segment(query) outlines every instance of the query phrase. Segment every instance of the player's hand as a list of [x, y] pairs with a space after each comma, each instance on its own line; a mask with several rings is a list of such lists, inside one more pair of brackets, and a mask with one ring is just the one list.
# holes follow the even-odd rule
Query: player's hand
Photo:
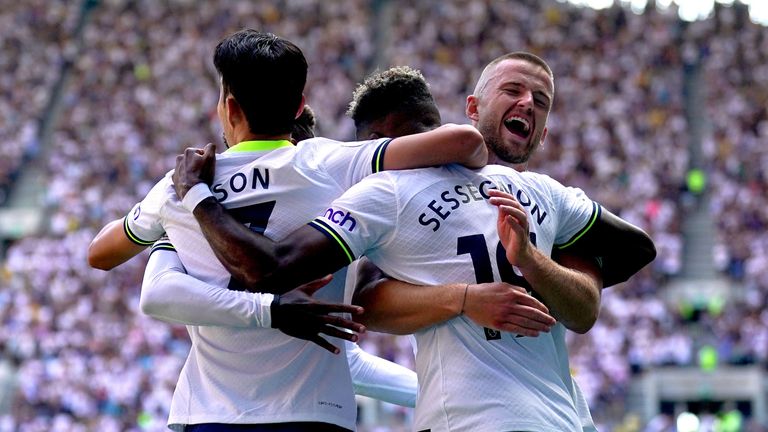
[[212, 184], [215, 165], [215, 148], [214, 144], [208, 143], [203, 149], [195, 148], [188, 148], [176, 158], [176, 167], [172, 177], [175, 190], [180, 199], [183, 199], [187, 192], [196, 184], [201, 183]]
[[510, 194], [496, 189], [492, 189], [487, 192], [492, 197], [488, 200], [491, 204], [497, 206], [499, 210], [497, 222], [497, 229], [499, 237], [506, 251], [507, 258], [510, 263], [517, 266], [523, 266], [530, 258], [533, 246], [530, 241], [529, 234], [528, 217], [522, 205]]
[[463, 313], [474, 322], [481, 326], [531, 337], [536, 337], [542, 332], [548, 332], [556, 322], [545, 305], [529, 294], [524, 288], [500, 282], [469, 285]]
[[[314, 299], [312, 295], [331, 280], [333, 276], [329, 275], [323, 278], [308, 283], [279, 296], [277, 296], [271, 307], [272, 327], [278, 329], [288, 335], [315, 343], [320, 346], [335, 354], [340, 352], [339, 348], [330, 343], [319, 334], [323, 334], [354, 342], [358, 341], [358, 334], [365, 332], [365, 326], [337, 315], [331, 315], [337, 313], [348, 313], [358, 315], [363, 314], [363, 307], [353, 305], [330, 303]], [[343, 329], [351, 330], [353, 333], [348, 332]]]

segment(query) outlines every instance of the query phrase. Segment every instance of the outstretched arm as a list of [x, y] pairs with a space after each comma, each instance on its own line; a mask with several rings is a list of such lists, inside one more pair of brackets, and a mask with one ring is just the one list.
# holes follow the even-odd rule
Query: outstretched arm
[[578, 333], [585, 333], [593, 326], [598, 317], [602, 284], [600, 272], [596, 262], [590, 263], [589, 258], [565, 257], [565, 264], [578, 269], [564, 267], [545, 255], [530, 242], [527, 215], [521, 204], [511, 195], [498, 190], [490, 190], [490, 203], [499, 207], [499, 214], [497, 225], [499, 236], [506, 250], [507, 258], [510, 263], [518, 267], [535, 292], [543, 299], [544, 304], [548, 305], [553, 316], [569, 329]]
[[364, 307], [366, 312], [357, 319], [373, 330], [396, 334], [409, 334], [443, 322], [463, 314], [481, 326], [532, 337], [538, 336], [540, 332], [547, 332], [555, 323], [555, 319], [549, 315], [547, 307], [520, 287], [501, 282], [478, 284], [451, 284], [432, 286], [421, 286], [387, 278], [369, 261], [364, 258], [358, 267], [358, 283], [352, 302]]

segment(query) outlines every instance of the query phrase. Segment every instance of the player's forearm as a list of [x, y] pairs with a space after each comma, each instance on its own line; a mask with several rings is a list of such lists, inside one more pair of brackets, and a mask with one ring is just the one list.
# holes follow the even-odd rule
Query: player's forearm
[[417, 393], [417, 378], [415, 372], [400, 365], [368, 353], [352, 342], [346, 342], [347, 357], [356, 394], [373, 398], [407, 407], [414, 407]]
[[452, 125], [453, 127], [445, 132], [444, 136], [437, 137], [431, 150], [436, 157], [441, 159], [434, 164], [458, 163], [470, 168], [480, 168], [486, 165], [488, 160], [488, 151], [483, 138], [479, 131], [474, 126], [468, 125]]
[[147, 265], [141, 291], [140, 306], [143, 313], [166, 322], [189, 325], [208, 326], [222, 326], [240, 328], [271, 327], [270, 307], [274, 296], [270, 294], [251, 293], [230, 290], [208, 284], [186, 274], [175, 252], [159, 250], [152, 253]]
[[109, 270], [127, 261], [145, 249], [147, 247], [138, 245], [130, 241], [125, 234], [123, 228], [123, 218], [108, 223], [96, 236], [89, 245], [88, 254], [88, 262], [91, 267], [103, 270]]
[[428, 327], [439, 324], [460, 315], [466, 284], [455, 284], [435, 286], [418, 286], [395, 280], [383, 279], [368, 284], [358, 289], [353, 298], [353, 303], [364, 307], [365, 311], [358, 320], [371, 330], [395, 334], [410, 334]]
[[585, 333], [593, 326], [597, 319], [599, 312], [602, 283], [596, 264], [588, 265], [583, 261], [575, 259], [566, 263], [569, 268], [558, 264], [535, 248], [531, 248], [529, 257], [525, 262], [518, 265], [525, 278], [549, 309], [551, 314], [567, 328], [578, 333]]
[[385, 154], [384, 167], [389, 170], [405, 169], [425, 167], [455, 163], [459, 163], [471, 168], [480, 168], [487, 163], [488, 153], [482, 136], [474, 127], [467, 125], [448, 124], [428, 132], [396, 138], [390, 144]]
[[[255, 233], [233, 218], [212, 196], [198, 203], [193, 212], [205, 237], [216, 255], [228, 271], [237, 279], [249, 287], [254, 287], [264, 280], [275, 268], [277, 264], [275, 257], [277, 253], [275, 243], [266, 237]], [[272, 292], [267, 285], [260, 284], [261, 292]]]

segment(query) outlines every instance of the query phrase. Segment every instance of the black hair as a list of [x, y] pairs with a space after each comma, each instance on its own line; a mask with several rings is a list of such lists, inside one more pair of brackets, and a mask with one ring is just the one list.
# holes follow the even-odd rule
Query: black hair
[[222, 80], [222, 87], [225, 95], [231, 94], [240, 106], [248, 122], [251, 132], [255, 134], [278, 135], [290, 132], [300, 105], [306, 78], [308, 66], [302, 51], [293, 43], [270, 33], [264, 33], [249, 28], [237, 32], [223, 39], [216, 47], [213, 62]]
[[316, 120], [314, 112], [309, 105], [305, 105], [301, 115], [295, 119], [294, 125], [291, 133], [291, 137], [294, 142], [296, 142], [315, 137], [314, 128], [316, 124]]
[[417, 122], [425, 122], [424, 117], [429, 116], [425, 121], [435, 127], [440, 125], [439, 112], [426, 80], [420, 71], [406, 66], [397, 66], [381, 72], [375, 73], [364, 80], [356, 89], [348, 109], [347, 114], [353, 119], [355, 126], [359, 129], [372, 122], [394, 113], [406, 114]]

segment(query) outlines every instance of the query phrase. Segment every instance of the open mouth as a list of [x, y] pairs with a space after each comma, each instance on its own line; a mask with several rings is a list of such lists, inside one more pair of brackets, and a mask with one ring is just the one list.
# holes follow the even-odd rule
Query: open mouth
[[513, 116], [506, 119], [504, 122], [505, 127], [513, 134], [524, 139], [529, 137], [531, 131], [529, 122], [525, 119], [517, 116]]

